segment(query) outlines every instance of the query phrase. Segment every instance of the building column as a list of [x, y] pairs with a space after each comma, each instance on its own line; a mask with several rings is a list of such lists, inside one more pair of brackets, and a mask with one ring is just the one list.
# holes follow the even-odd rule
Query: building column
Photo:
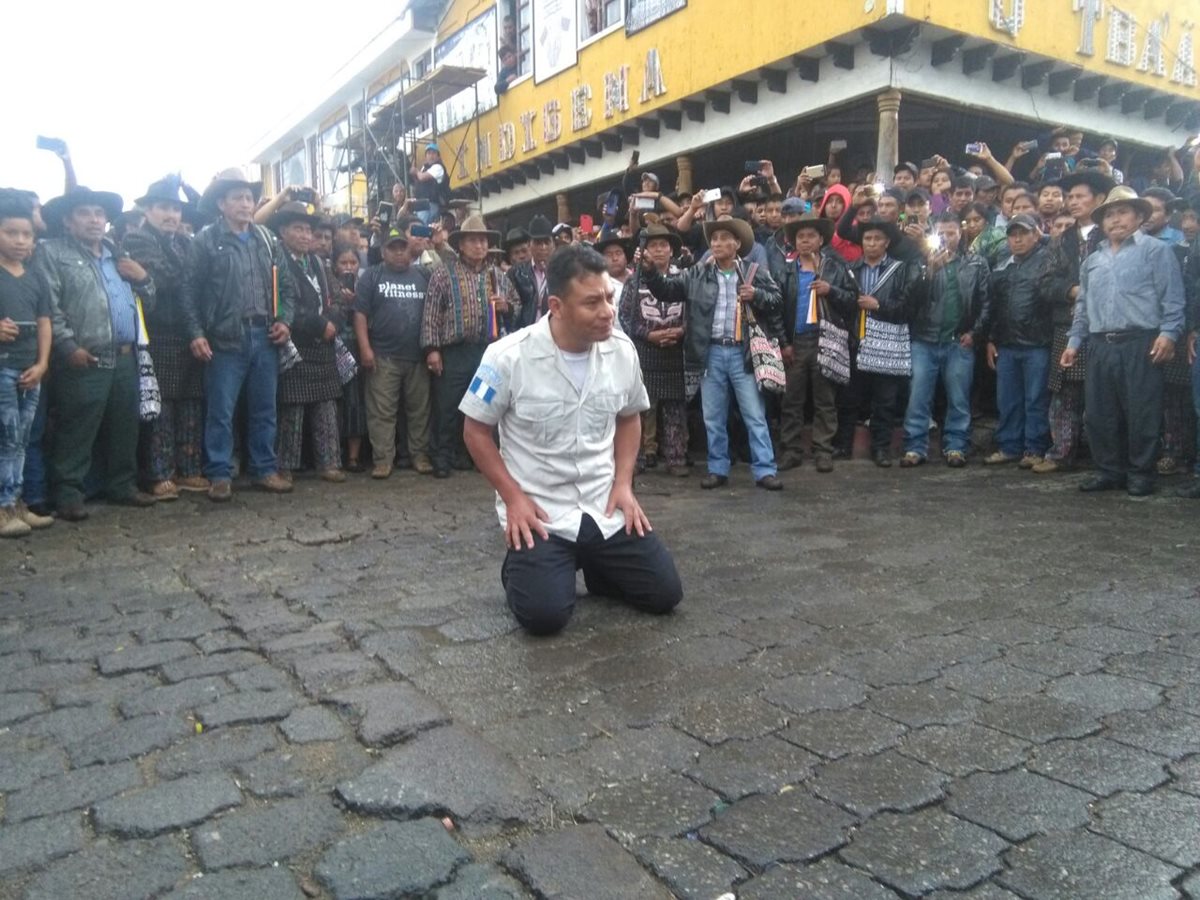
[[557, 215], [557, 222], [570, 222], [570, 210], [568, 196], [566, 193], [556, 193]]
[[691, 156], [684, 155], [676, 157], [676, 163], [678, 175], [675, 187], [675, 193], [685, 192], [689, 194], [693, 193], [693, 170]]
[[893, 171], [898, 162], [898, 142], [899, 134], [898, 115], [901, 99], [901, 92], [894, 88], [883, 92], [876, 97], [878, 113], [878, 140], [875, 166], [877, 179], [889, 185], [892, 181]]

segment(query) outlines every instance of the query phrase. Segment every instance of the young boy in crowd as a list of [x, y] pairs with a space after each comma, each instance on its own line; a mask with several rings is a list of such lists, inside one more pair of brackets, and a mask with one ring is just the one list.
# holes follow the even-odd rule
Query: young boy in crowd
[[21, 500], [25, 454], [39, 400], [41, 382], [47, 371], [52, 339], [50, 295], [46, 285], [39, 277], [26, 271], [24, 263], [32, 254], [35, 244], [33, 206], [23, 198], [6, 192], [0, 195], [0, 537], [18, 537], [53, 524], [53, 519], [30, 512]]

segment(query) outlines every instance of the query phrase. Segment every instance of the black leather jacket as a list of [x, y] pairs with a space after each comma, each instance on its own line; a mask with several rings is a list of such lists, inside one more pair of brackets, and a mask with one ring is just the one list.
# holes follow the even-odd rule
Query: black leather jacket
[[997, 345], [1034, 348], [1051, 346], [1053, 337], [1052, 298], [1045, 293], [1040, 282], [1039, 274], [1045, 264], [1046, 242], [1044, 238], [1031, 253], [1022, 260], [1011, 257], [1000, 265], [991, 275], [989, 305], [981, 331], [989, 342]]
[[1040, 292], [1051, 306], [1053, 324], [1062, 328], [1069, 327], [1073, 319], [1074, 300], [1069, 297], [1070, 290], [1080, 284], [1080, 272], [1082, 260], [1095, 251], [1103, 239], [1102, 229], [1097, 226], [1091, 232], [1083, 247], [1077, 226], [1067, 229], [1060, 238], [1048, 243], [1043, 257], [1042, 268], [1038, 276]]
[[[962, 314], [954, 332], [955, 340], [970, 332], [975, 339], [980, 336], [989, 300], [989, 268], [983, 257], [968, 251], [958, 255], [958, 285]], [[920, 301], [910, 328], [912, 339], [937, 344], [940, 336], [947, 271], [944, 267], [928, 276], [928, 287]]]
[[[202, 230], [192, 242], [185, 271], [180, 304], [184, 327], [184, 335], [189, 341], [205, 337], [214, 349], [235, 350], [241, 347], [245, 312], [249, 308], [248, 295], [253, 285], [250, 266], [257, 266], [259, 282], [266, 285], [268, 317], [290, 326], [296, 304], [297, 290], [281, 243], [263, 227], [251, 224], [251, 240], [244, 246], [221, 219]], [[278, 277], [278, 308], [271, 314], [272, 266], [276, 266]]]
[[[870, 293], [879, 303], [879, 308], [870, 312], [871, 317], [884, 321], [901, 324], [910, 322], [927, 289], [924, 267], [916, 263], [899, 261], [892, 258], [889, 251], [885, 272], [895, 263], [900, 267]], [[850, 264], [850, 271], [861, 292], [861, 274], [867, 266], [865, 256]]]
[[145, 268], [156, 286], [156, 299], [153, 305], [144, 304], [146, 324], [152, 341], [155, 336], [162, 334], [183, 336], [180, 297], [190, 239], [182, 234], [167, 234], [154, 228], [147, 222], [140, 228], [126, 233], [121, 249]]
[[540, 305], [540, 300], [532, 261], [527, 260], [510, 268], [507, 275], [515, 294], [515, 303], [512, 292], [509, 296], [510, 301], [514, 306], [514, 311], [509, 315], [512, 330], [516, 330], [532, 324], [537, 320], [537, 315]]
[[[844, 261], [831, 247], [824, 247], [821, 251], [817, 277], [830, 284], [830, 291], [826, 298], [826, 303], [832, 322], [847, 329], [857, 313], [858, 286]], [[796, 262], [788, 262], [783, 270], [782, 287], [784, 340], [788, 344], [794, 339], [798, 304]]]

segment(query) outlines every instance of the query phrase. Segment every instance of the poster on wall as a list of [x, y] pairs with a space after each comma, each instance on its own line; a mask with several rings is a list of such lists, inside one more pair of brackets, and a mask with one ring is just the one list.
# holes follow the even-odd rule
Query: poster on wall
[[281, 171], [282, 187], [291, 185], [302, 186], [310, 184], [308, 169], [308, 155], [305, 147], [301, 146], [281, 161]]
[[632, 34], [687, 6], [687, 0], [625, 0], [626, 5], [625, 20], [626, 35]]
[[577, 61], [577, 0], [533, 0], [532, 5], [533, 16], [534, 82], [539, 83], [575, 65]]
[[[497, 70], [497, 27], [496, 8], [493, 7], [450, 36], [436, 47], [434, 53], [434, 66], [447, 65], [483, 69], [487, 74], [477, 83], [479, 113], [496, 106], [495, 82]], [[438, 133], [444, 132], [474, 117], [476, 112], [476, 88], [467, 88], [437, 106], [436, 113]]]

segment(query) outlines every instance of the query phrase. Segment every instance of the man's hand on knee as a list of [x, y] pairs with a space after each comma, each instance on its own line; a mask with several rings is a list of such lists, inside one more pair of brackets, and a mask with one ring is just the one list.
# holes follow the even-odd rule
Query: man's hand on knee
[[505, 531], [506, 545], [514, 551], [521, 551], [523, 542], [528, 549], [534, 549], [533, 535], [537, 534], [543, 540], [549, 540], [549, 535], [542, 523], [551, 521], [549, 515], [523, 492], [519, 492], [510, 499], [505, 497], [507, 524]]

